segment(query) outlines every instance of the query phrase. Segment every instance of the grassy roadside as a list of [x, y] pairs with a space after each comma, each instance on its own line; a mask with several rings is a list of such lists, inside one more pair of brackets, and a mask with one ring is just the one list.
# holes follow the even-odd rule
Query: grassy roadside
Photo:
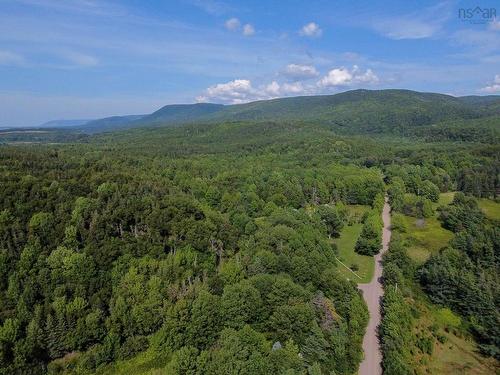
[[362, 223], [355, 223], [355, 224], [345, 227], [342, 232], [340, 237], [333, 242], [338, 246], [339, 255], [339, 259], [350, 268], [354, 268], [354, 271], [362, 278], [359, 279], [343, 266], [339, 265], [338, 270], [346, 278], [362, 283], [368, 283], [373, 276], [374, 268], [374, 258], [371, 256], [358, 255], [354, 250], [355, 245], [362, 229]]

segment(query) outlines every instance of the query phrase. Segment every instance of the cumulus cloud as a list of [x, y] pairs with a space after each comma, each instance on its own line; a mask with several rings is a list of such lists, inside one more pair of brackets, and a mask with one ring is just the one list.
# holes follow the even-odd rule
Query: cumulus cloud
[[319, 37], [322, 35], [322, 31], [318, 24], [315, 23], [315, 22], [311, 22], [303, 26], [299, 32], [300, 35], [310, 37]]
[[25, 62], [25, 60], [22, 56], [12, 52], [0, 50], [0, 65], [23, 65]]
[[304, 87], [301, 82], [295, 82], [293, 83], [284, 83], [281, 88], [281, 94], [285, 96], [290, 95], [292, 95], [305, 94], [307, 90]]
[[267, 85], [265, 89], [266, 93], [272, 96], [276, 96], [275, 97], [279, 96], [281, 92], [280, 89], [281, 88], [279, 84], [275, 81], [272, 81], [271, 83]]
[[353, 77], [351, 73], [348, 69], [342, 68], [337, 68], [329, 71], [326, 76], [323, 77], [318, 83], [319, 86], [327, 87], [334, 86], [346, 85], [352, 81]]
[[488, 85], [484, 87], [479, 90], [480, 92], [489, 93], [499, 93], [500, 91], [500, 75], [498, 74], [494, 77], [493, 82], [492, 82]]
[[366, 84], [374, 84], [379, 82], [379, 79], [371, 69], [363, 71], [356, 65], [351, 69], [343, 68], [336, 68], [331, 70], [323, 77], [319, 81], [308, 82], [297, 81], [280, 83], [275, 80], [267, 84], [253, 85], [251, 81], [247, 79], [238, 79], [224, 83], [220, 83], [207, 88], [204, 93], [195, 99], [199, 102], [215, 102], [229, 104], [238, 104], [253, 101], [270, 99], [279, 97], [320, 94], [329, 92], [332, 88], [345, 87]]
[[247, 36], [251, 36], [255, 34], [255, 30], [253, 26], [250, 24], [245, 24], [243, 27], [243, 35]]
[[241, 24], [238, 18], [229, 18], [225, 23], [226, 30], [227, 29], [231, 31], [235, 31], [239, 29]]
[[277, 81], [255, 87], [252, 84], [250, 80], [242, 79], [238, 79], [229, 82], [214, 85], [205, 90], [204, 94], [195, 98], [199, 102], [206, 102], [210, 101], [229, 104], [238, 104], [251, 101], [260, 100], [264, 100], [284, 96], [304, 94], [307, 90], [300, 82], [279, 84]]
[[371, 84], [378, 83], [379, 79], [371, 69], [368, 69], [364, 72], [360, 71], [359, 67], [355, 65], [351, 70], [343, 67], [330, 70], [328, 73], [317, 82], [318, 86], [325, 88], [330, 87], [344, 86], [348, 86], [353, 85], [359, 83]]
[[375, 75], [371, 69], [367, 69], [364, 73], [362, 73], [357, 65], [354, 65], [353, 70], [354, 78], [355, 82], [374, 84], [379, 82], [379, 79], [377, 75]]
[[237, 79], [235, 80], [210, 86], [202, 96], [197, 97], [197, 101], [201, 102], [212, 101], [235, 104], [246, 102], [252, 100], [256, 100], [258, 92], [253, 88], [250, 80], [242, 79]]
[[315, 67], [311, 65], [290, 64], [285, 67], [284, 75], [292, 79], [297, 80], [308, 79], [313, 78], [318, 76], [319, 74]]

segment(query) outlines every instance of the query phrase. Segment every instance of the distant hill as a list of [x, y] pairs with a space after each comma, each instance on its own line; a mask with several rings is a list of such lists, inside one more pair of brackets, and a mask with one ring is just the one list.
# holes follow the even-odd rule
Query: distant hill
[[213, 115], [220, 112], [224, 112], [229, 106], [225, 106], [221, 104], [203, 103], [198, 103], [196, 104], [167, 105], [149, 115], [144, 117], [140, 122], [148, 125], [182, 123], [209, 119]]
[[79, 126], [80, 126], [87, 123], [92, 120], [88, 119], [72, 119], [66, 120], [62, 119], [64, 120], [54, 120], [46, 122], [37, 127], [50, 128], [74, 127]]
[[92, 133], [109, 131], [144, 126], [150, 126], [182, 124], [206, 119], [207, 116], [224, 109], [225, 106], [221, 104], [201, 103], [189, 104], [167, 105], [152, 113], [147, 115], [140, 115], [118, 116], [110, 117], [97, 120], [91, 121], [81, 126], [80, 129], [86, 132]]
[[79, 129], [90, 133], [108, 131], [116, 129], [121, 129], [131, 127], [126, 125], [131, 124], [147, 115], [126, 115], [124, 116], [113, 116], [95, 120], [89, 121], [83, 124], [80, 124]]
[[489, 95], [487, 96], [468, 96], [458, 97], [459, 100], [467, 104], [474, 105], [486, 106], [493, 103], [498, 103], [500, 100], [500, 95]]
[[449, 95], [390, 89], [391, 90], [354, 90], [332, 95], [292, 97], [267, 100], [235, 105], [228, 105], [205, 103], [173, 105], [167, 105], [149, 115], [131, 116], [118, 116], [92, 121], [78, 127], [82, 131], [91, 133], [138, 127], [178, 126], [183, 124], [246, 121], [279, 121], [300, 122], [305, 121], [329, 126], [341, 133], [355, 134], [376, 133], [395, 133], [404, 134], [411, 128], [458, 120], [468, 120], [494, 116], [500, 116], [500, 96], [477, 96], [455, 97]]
[[445, 120], [475, 118], [485, 115], [473, 106], [464, 103], [458, 98], [441, 94], [416, 92], [407, 90], [355, 90], [334, 95], [297, 97], [285, 98], [263, 101], [225, 107], [224, 111], [216, 113], [212, 118], [216, 120], [276, 120], [321, 122], [346, 131], [357, 133], [384, 132], [388, 130], [417, 126], [428, 125]]

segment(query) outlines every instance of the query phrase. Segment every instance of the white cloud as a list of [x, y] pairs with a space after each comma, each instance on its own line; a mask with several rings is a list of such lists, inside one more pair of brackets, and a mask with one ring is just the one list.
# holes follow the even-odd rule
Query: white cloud
[[313, 78], [318, 76], [319, 74], [315, 67], [311, 65], [290, 64], [286, 66], [284, 73], [289, 78], [297, 80]]
[[351, 73], [348, 69], [342, 68], [337, 68], [329, 71], [326, 76], [324, 76], [319, 82], [318, 80], [318, 85], [324, 87], [339, 86], [348, 84], [352, 81], [353, 77]]
[[500, 74], [496, 74], [493, 80], [493, 82], [489, 85], [484, 87], [479, 90], [480, 92], [489, 93], [499, 93], [500, 91]]
[[365, 72], [361, 72], [358, 66], [354, 65], [351, 70], [343, 67], [330, 70], [327, 74], [317, 82], [318, 86], [325, 88], [330, 87], [344, 86], [348, 86], [359, 83], [374, 84], [379, 82], [379, 78], [375, 75], [371, 69], [367, 69]]
[[242, 79], [238, 79], [226, 83], [222, 83], [214, 85], [206, 89], [204, 93], [195, 99], [199, 102], [206, 102], [210, 101], [215, 102], [231, 104], [238, 104], [252, 101], [269, 99], [284, 96], [303, 94], [308, 91], [300, 82], [279, 84], [277, 81], [272, 81], [271, 83], [254, 87], [250, 80]]
[[326, 93], [332, 88], [353, 86], [363, 84], [374, 84], [379, 82], [379, 79], [371, 69], [361, 71], [358, 66], [354, 65], [351, 69], [343, 68], [336, 68], [329, 71], [328, 74], [316, 82], [306, 83], [300, 81], [279, 83], [275, 80], [269, 83], [254, 86], [250, 80], [246, 79], [238, 79], [224, 83], [220, 83], [207, 88], [204, 93], [195, 99], [199, 102], [213, 102], [231, 104], [236, 104], [259, 100], [263, 100], [281, 97], [303, 95], [310, 95]]
[[98, 65], [99, 62], [98, 59], [92, 56], [76, 52], [67, 52], [63, 54], [64, 59], [65, 58], [76, 65], [84, 67], [90, 67]]
[[250, 80], [242, 79], [237, 79], [229, 82], [217, 84], [209, 87], [203, 95], [196, 98], [198, 102], [213, 101], [235, 104], [255, 100], [258, 96], [258, 92], [253, 88]]
[[364, 73], [360, 73], [359, 71], [359, 67], [355, 64], [353, 68], [354, 79], [356, 82], [374, 84], [379, 82], [379, 79], [377, 75], [375, 75], [371, 69], [367, 69]]
[[306, 90], [303, 86], [301, 82], [296, 82], [292, 83], [284, 83], [282, 86], [281, 91], [282, 95], [290, 95], [305, 94]]
[[25, 61], [24, 57], [13, 52], [0, 50], [0, 65], [14, 65], [19, 66], [17, 65], [22, 65], [26, 62]]
[[280, 85], [275, 81], [272, 82], [266, 86], [265, 90], [269, 95], [274, 96], [279, 96], [280, 94]]
[[322, 31], [318, 24], [317, 25], [315, 22], [311, 22], [303, 26], [299, 32], [299, 34], [303, 36], [314, 37], [318, 37], [322, 35]]
[[226, 30], [227, 29], [231, 31], [235, 31], [239, 29], [241, 25], [241, 24], [238, 18], [229, 18], [225, 23]]
[[243, 27], [243, 35], [247, 36], [251, 36], [255, 34], [255, 30], [253, 26], [250, 24], [245, 24]]

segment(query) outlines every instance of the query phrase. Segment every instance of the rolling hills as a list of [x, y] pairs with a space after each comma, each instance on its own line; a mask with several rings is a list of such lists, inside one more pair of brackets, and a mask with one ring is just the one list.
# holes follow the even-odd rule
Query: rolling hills
[[392, 133], [405, 134], [409, 128], [454, 120], [467, 120], [500, 115], [500, 96], [468, 96], [463, 98], [433, 93], [424, 93], [407, 90], [354, 90], [333, 95], [311, 96], [281, 98], [234, 105], [203, 103], [179, 105], [168, 105], [151, 114], [135, 118], [129, 116], [93, 121], [79, 127], [84, 132], [96, 132], [135, 127], [154, 126], [173, 126], [189, 123], [207, 123], [237, 121], [285, 121], [290, 122], [307, 121], [330, 126], [340, 132], [349, 134], [362, 133]]
[[[128, 129], [143, 128], [157, 129], [177, 127], [184, 125], [199, 125], [204, 126], [220, 124], [229, 131], [232, 124], [246, 123], [255, 126], [259, 124], [267, 129], [273, 124], [290, 129], [303, 124], [320, 127], [342, 135], [361, 135], [365, 134], [424, 139], [428, 141], [454, 141], [492, 143], [499, 139], [500, 109], [500, 95], [455, 97], [442, 94], [417, 92], [408, 90], [353, 90], [333, 95], [290, 97], [232, 105], [205, 103], [167, 105], [150, 114], [138, 115], [115, 116], [89, 121], [85, 123], [70, 121], [54, 121], [46, 124], [51, 124], [50, 129], [65, 133], [64, 138], [73, 139], [75, 134], [80, 135], [102, 133]], [[7, 131], [1, 131], [0, 141], [12, 141], [12, 135]], [[23, 135], [16, 132], [15, 141], [23, 140]], [[49, 125], [44, 125], [39, 128], [47, 131]]]

